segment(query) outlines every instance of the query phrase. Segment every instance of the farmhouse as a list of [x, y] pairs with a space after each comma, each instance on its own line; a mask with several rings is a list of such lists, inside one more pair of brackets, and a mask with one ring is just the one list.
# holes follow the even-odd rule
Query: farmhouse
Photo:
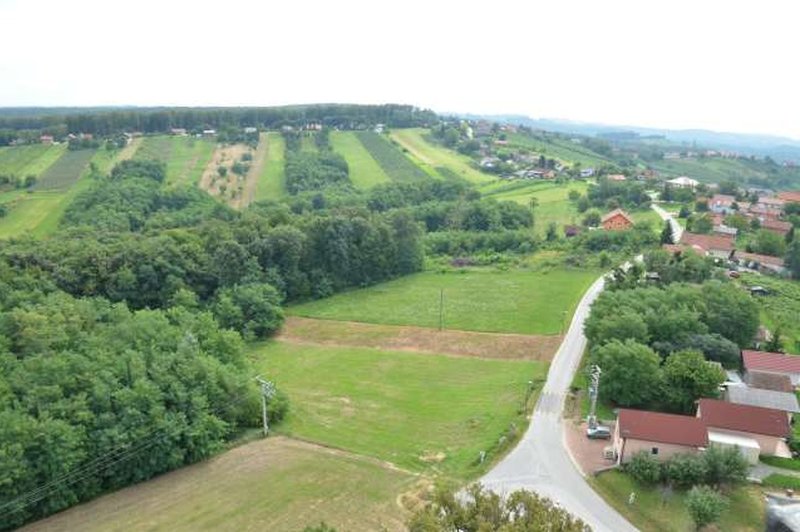
[[708, 446], [708, 435], [702, 420], [695, 417], [637, 410], [620, 409], [613, 437], [613, 442], [618, 464], [624, 464], [637, 452], [645, 451], [662, 461], [678, 453], [695, 453]]
[[709, 440], [713, 445], [717, 440], [721, 446], [729, 446], [734, 442], [752, 462], [753, 455], [744, 451], [753, 447], [752, 441], [757, 443], [759, 450], [754, 456], [757, 463], [758, 454], [773, 456], [792, 457], [786, 441], [791, 433], [788, 417], [785, 412], [773, 409], [732, 403], [714, 399], [700, 399], [696, 416], [707, 427]]
[[775, 274], [779, 275], [785, 273], [786, 269], [784, 260], [779, 257], [750, 253], [736, 251], [733, 256], [732, 260], [745, 267], [762, 273]]
[[39, 140], [42, 144], [51, 145], [55, 142], [53, 136], [49, 135], [42, 135]]
[[609, 230], [623, 230], [630, 229], [634, 224], [634, 222], [628, 214], [621, 209], [616, 209], [602, 217], [601, 222], [604, 229]]
[[789, 376], [792, 386], [797, 387], [800, 382], [800, 356], [786, 355], [785, 354], [750, 350], [742, 350], [742, 356], [743, 366], [746, 372], [756, 371], [764, 373], [770, 373]]
[[725, 398], [728, 402], [736, 404], [754, 406], [782, 411], [787, 413], [790, 423], [793, 414], [800, 412], [800, 406], [794, 393], [753, 388], [746, 386], [729, 386], [725, 393]]
[[[666, 181], [667, 185], [679, 188], [695, 189], [699, 184], [699, 182], [686, 176], [682, 176]], [[665, 153], [665, 158], [667, 158], [666, 155]]]
[[188, 131], [184, 128], [171, 128], [170, 131], [171, 134], [177, 136], [186, 136]]

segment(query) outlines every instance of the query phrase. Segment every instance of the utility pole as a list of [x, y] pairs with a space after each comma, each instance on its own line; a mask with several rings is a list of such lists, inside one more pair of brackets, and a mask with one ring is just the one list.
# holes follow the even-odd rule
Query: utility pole
[[264, 436], [268, 436], [268, 426], [267, 403], [275, 394], [275, 386], [273, 382], [264, 379], [260, 376], [256, 376], [255, 378], [261, 386], [262, 412], [262, 417]]
[[590, 410], [588, 418], [588, 424], [589, 428], [593, 429], [597, 427], [596, 408], [599, 391], [599, 385], [600, 377], [602, 372], [599, 366], [593, 364], [590, 369], [590, 373], [591, 379], [589, 391], [591, 401]]
[[439, 320], [439, 331], [443, 331], [443, 315], [444, 295], [444, 288], [440, 289]]

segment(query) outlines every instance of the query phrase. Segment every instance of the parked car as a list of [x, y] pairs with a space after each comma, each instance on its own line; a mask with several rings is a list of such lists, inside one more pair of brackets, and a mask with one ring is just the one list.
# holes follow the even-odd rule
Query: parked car
[[593, 428], [589, 427], [586, 432], [588, 439], [611, 439], [611, 431], [609, 427], [599, 425]]

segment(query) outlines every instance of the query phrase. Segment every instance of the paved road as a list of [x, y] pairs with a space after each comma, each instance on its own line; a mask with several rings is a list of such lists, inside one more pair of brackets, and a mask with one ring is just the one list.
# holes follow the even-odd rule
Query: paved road
[[589, 312], [590, 305], [603, 289], [602, 277], [590, 287], [579, 304], [567, 333], [551, 365], [546, 383], [536, 406], [528, 429], [515, 449], [480, 480], [485, 487], [503, 495], [522, 488], [534, 491], [551, 499], [573, 514], [581, 518], [597, 532], [622, 532], [637, 530], [602, 499], [587, 483], [572, 461], [565, 446], [562, 414], [566, 395], [586, 345], [586, 339], [583, 333], [583, 324]]
[[651, 206], [654, 211], [659, 214], [662, 220], [668, 220], [672, 228], [673, 242], [679, 242], [684, 231], [682, 227], [672, 215], [659, 206], [652, 202]]

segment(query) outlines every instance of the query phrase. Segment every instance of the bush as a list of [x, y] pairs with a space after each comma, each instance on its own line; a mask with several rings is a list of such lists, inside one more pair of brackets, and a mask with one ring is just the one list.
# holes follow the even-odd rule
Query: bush
[[658, 483], [662, 479], [661, 466], [658, 460], [645, 450], [634, 454], [629, 462], [625, 466], [625, 471], [637, 481], [646, 485], [652, 485]]
[[681, 453], [683, 454], [676, 454], [663, 464], [663, 473], [664, 479], [679, 488], [687, 489], [704, 482], [707, 474], [707, 468], [703, 455], [697, 454]]
[[725, 484], [731, 485], [745, 483], [749, 469], [749, 464], [739, 451], [735, 448], [721, 448], [712, 446], [707, 449], [703, 455], [707, 471], [706, 476], [706, 483], [719, 486]]
[[717, 521], [720, 517], [727, 504], [727, 500], [720, 494], [711, 488], [704, 486], [696, 486], [688, 492], [686, 500], [687, 509], [698, 529], [704, 526]]
[[280, 304], [280, 296], [273, 286], [265, 283], [250, 283], [221, 289], [214, 307], [214, 314], [222, 326], [236, 330], [249, 339], [264, 338], [272, 334], [282, 325], [284, 317]]

